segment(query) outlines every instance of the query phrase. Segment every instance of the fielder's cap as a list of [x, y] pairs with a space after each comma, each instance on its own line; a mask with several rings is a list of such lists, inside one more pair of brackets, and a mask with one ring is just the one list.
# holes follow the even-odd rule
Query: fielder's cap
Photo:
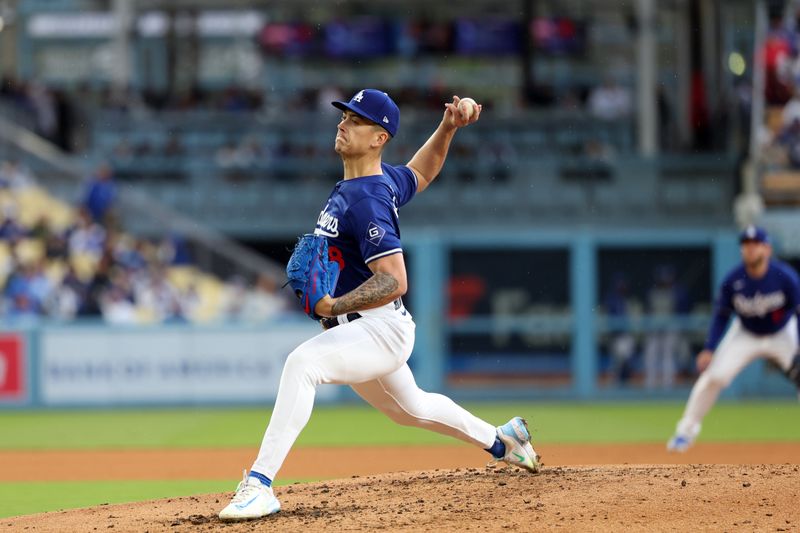
[[762, 228], [753, 225], [749, 225], [742, 231], [739, 237], [739, 243], [750, 241], [762, 243], [769, 243], [769, 238], [767, 232]]
[[386, 129], [391, 136], [394, 137], [399, 127], [400, 112], [398, 107], [393, 100], [389, 97], [387, 93], [373, 89], [363, 89], [354, 95], [349, 102], [336, 101], [332, 102], [333, 106], [342, 110], [349, 110], [376, 123]]

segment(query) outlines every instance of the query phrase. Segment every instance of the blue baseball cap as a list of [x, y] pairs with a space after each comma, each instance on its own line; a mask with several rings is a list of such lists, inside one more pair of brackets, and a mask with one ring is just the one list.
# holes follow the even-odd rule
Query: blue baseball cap
[[763, 243], [769, 243], [769, 238], [766, 231], [762, 228], [753, 225], [749, 225], [742, 231], [739, 237], [739, 242], [742, 243], [749, 241]]
[[400, 112], [398, 107], [393, 100], [389, 97], [387, 93], [374, 89], [363, 89], [354, 95], [349, 102], [336, 101], [332, 102], [333, 107], [343, 110], [349, 110], [377, 124], [387, 130], [390, 135], [394, 137], [399, 127]]

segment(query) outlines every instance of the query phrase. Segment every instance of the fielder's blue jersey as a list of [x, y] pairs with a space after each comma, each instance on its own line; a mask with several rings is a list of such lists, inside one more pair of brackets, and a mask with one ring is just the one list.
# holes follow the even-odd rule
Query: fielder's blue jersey
[[314, 234], [327, 236], [330, 259], [339, 263], [340, 273], [333, 296], [337, 297], [353, 290], [373, 275], [367, 264], [382, 257], [403, 252], [400, 237], [398, 208], [410, 201], [417, 189], [417, 180], [413, 171], [406, 166], [393, 166], [383, 163], [381, 167], [384, 174], [361, 177], [338, 181], [319, 216]]
[[714, 350], [720, 342], [730, 316], [735, 313], [746, 330], [757, 335], [765, 335], [775, 333], [783, 328], [794, 314], [800, 312], [800, 279], [796, 271], [789, 265], [779, 260], [770, 260], [766, 274], [761, 279], [753, 279], [747, 273], [742, 263], [728, 274], [722, 283], [716, 304], [714, 317], [706, 344], [706, 348]]

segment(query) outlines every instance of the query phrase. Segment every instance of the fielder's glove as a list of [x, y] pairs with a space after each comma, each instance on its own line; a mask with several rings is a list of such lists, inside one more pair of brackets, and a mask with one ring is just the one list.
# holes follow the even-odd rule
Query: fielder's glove
[[328, 246], [326, 237], [312, 234], [305, 234], [299, 240], [286, 267], [286, 271], [289, 283], [300, 300], [305, 313], [316, 321], [322, 319], [314, 311], [316, 305], [323, 297], [332, 293], [335, 288], [339, 273], [339, 264], [328, 260]]

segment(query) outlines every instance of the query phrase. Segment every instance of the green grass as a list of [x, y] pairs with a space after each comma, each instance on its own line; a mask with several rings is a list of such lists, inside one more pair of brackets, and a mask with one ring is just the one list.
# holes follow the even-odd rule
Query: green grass
[[[61, 481], [0, 483], [0, 518], [106, 504], [122, 503], [209, 493], [232, 492], [235, 488], [235, 482], [215, 480], [170, 480], [144, 481], [139, 480], [122, 482], [114, 481], [96, 481], [62, 482]], [[299, 480], [282, 480], [276, 485], [287, 485]], [[224, 504], [221, 499], [221, 508]]]
[[[258, 447], [269, 418], [269, 409], [186, 409], [166, 410], [54, 411], [22, 411], [0, 412], [0, 450], [183, 448]], [[682, 403], [648, 403], [560, 404], [543, 402], [532, 404], [472, 404], [464, 407], [495, 425], [517, 414], [527, 417], [536, 443], [581, 443], [666, 442], [683, 408]], [[224, 481], [154, 481], [113, 482], [42, 482], [0, 483], [0, 517], [111, 503], [117, 503], [203, 493], [232, 491], [235, 483]], [[361, 406], [321, 407], [315, 409], [310, 422], [297, 442], [298, 446], [398, 445], [454, 444], [458, 441], [423, 430], [398, 426], [373, 409]], [[800, 405], [793, 402], [723, 403], [715, 406], [705, 421], [702, 437], [704, 442], [761, 441], [783, 442], [800, 440]]]
[[[256, 447], [260, 442], [269, 418], [269, 409], [185, 409], [155, 410], [0, 412], [0, 449], [80, 449]], [[466, 406], [471, 412], [497, 425], [516, 413], [527, 417], [536, 442], [556, 443], [658, 442], [668, 438], [684, 406], [678, 403], [640, 403], [569, 404], [538, 403], [534, 404], [483, 404]], [[454, 440], [423, 430], [398, 426], [372, 408], [359, 406], [323, 407], [316, 408], [310, 422], [298, 440], [298, 446], [451, 444]], [[714, 407], [705, 422], [703, 436], [704, 441], [800, 441], [800, 425], [791, 423], [800, 416], [800, 405], [793, 402], [759, 402], [755, 403], [721, 403]]]

